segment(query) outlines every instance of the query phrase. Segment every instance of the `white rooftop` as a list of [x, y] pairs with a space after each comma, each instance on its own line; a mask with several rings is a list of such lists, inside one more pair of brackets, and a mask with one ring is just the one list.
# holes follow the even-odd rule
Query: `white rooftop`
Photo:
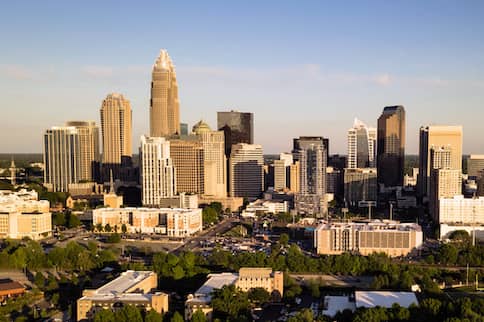
[[211, 299], [211, 293], [216, 289], [220, 289], [226, 285], [231, 285], [235, 283], [238, 278], [238, 273], [222, 273], [218, 274], [208, 274], [209, 279], [194, 293], [195, 298], [204, 298], [208, 303]]
[[378, 306], [387, 308], [391, 308], [394, 303], [398, 304], [402, 307], [408, 308], [412, 303], [418, 305], [418, 300], [413, 292], [402, 292], [380, 291], [355, 291], [355, 297], [356, 307], [358, 308], [362, 307], [366, 308], [370, 308]]
[[125, 292], [140, 282], [154, 274], [152, 271], [134, 271], [130, 270], [123, 273], [117, 278], [106, 284], [96, 290], [96, 294], [103, 295], [120, 294]]
[[343, 312], [344, 310], [348, 309], [352, 311], [355, 311], [356, 307], [355, 302], [351, 301], [349, 297], [347, 296], [325, 296], [324, 301], [324, 307], [323, 314], [328, 316], [333, 317], [339, 312]]

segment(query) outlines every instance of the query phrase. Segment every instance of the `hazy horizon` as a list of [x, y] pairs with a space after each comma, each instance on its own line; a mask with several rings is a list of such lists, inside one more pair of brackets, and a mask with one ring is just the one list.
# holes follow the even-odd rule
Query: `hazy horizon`
[[212, 128], [216, 128], [216, 112], [234, 109], [254, 113], [255, 143], [262, 144], [265, 155], [291, 151], [292, 138], [309, 134], [330, 138], [330, 153], [346, 154], [346, 135], [355, 117], [373, 128], [385, 105], [404, 105], [407, 117], [406, 154], [418, 154], [418, 130], [421, 125], [435, 124], [464, 125], [463, 152], [467, 154], [484, 154], [484, 145], [480, 138], [484, 96], [484, 43], [480, 40], [484, 31], [484, 2], [472, 1], [461, 3], [446, 1], [359, 1], [340, 3], [308, 1], [302, 6], [296, 3], [279, 1], [232, 3], [213, 1], [208, 4], [196, 2], [160, 4], [154, 1], [121, 4], [111, 1], [86, 1], [81, 3], [54, 1], [8, 2], [3, 5], [0, 22], [3, 47], [0, 65], [0, 83], [4, 121], [0, 149], [2, 153], [41, 153], [42, 134], [45, 129], [73, 120], [95, 120], [98, 125], [101, 102], [109, 92], [121, 92], [131, 101], [133, 116], [133, 152], [137, 151], [141, 134], [148, 133], [151, 68], [161, 48], [167, 49], [176, 67], [179, 90], [181, 121], [191, 126], [203, 118]]

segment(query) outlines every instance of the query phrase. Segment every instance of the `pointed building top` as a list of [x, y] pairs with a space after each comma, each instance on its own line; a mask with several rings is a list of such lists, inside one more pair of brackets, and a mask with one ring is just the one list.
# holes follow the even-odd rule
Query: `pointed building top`
[[160, 52], [159, 56], [157, 58], [153, 67], [155, 69], [168, 69], [173, 68], [173, 64], [171, 59], [168, 53], [165, 49], [161, 49]]
[[113, 194], [115, 194], [114, 184], [113, 177], [113, 172], [111, 168], [110, 173], [110, 192], [108, 193]]

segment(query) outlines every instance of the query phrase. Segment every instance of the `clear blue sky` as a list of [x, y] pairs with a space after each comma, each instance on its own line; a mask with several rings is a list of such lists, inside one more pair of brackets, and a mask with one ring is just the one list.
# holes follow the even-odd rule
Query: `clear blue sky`
[[181, 118], [191, 126], [202, 117], [212, 126], [216, 127], [216, 111], [234, 109], [255, 113], [255, 142], [262, 144], [266, 153], [276, 153], [290, 150], [292, 138], [301, 135], [322, 135], [330, 138], [331, 153], [346, 153], [346, 132], [356, 116], [373, 127], [384, 105], [404, 104], [407, 112], [407, 153], [416, 153], [418, 149], [418, 127], [427, 124], [460, 124], [464, 126], [464, 153], [484, 153], [482, 124], [484, 120], [484, 1], [237, 1], [8, 1], [0, 4], [0, 103], [3, 121], [0, 133], [0, 152], [41, 152], [41, 132], [50, 126], [63, 124], [67, 120], [99, 120], [99, 108], [103, 98], [110, 92], [121, 92], [131, 100], [133, 112], [133, 147], [137, 149], [140, 134], [148, 132], [150, 74], [152, 65], [161, 48], [166, 48], [175, 62], [179, 84]]

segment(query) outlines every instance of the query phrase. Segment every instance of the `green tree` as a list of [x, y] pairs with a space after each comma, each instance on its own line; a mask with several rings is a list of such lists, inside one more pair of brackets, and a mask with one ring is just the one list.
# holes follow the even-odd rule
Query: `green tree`
[[204, 208], [202, 212], [202, 218], [203, 224], [214, 224], [218, 222], [218, 214], [216, 211], [216, 210], [209, 206], [208, 206]]
[[161, 314], [152, 309], [146, 313], [144, 320], [144, 322], [162, 322], [163, 318]]
[[293, 317], [291, 317], [286, 321], [291, 322], [313, 322], [314, 320], [313, 314], [311, 310], [309, 309], [304, 309], [300, 311]]
[[201, 310], [198, 310], [192, 315], [191, 322], [207, 322], [207, 319], [205, 315]]
[[34, 283], [38, 288], [43, 289], [43, 288], [45, 284], [45, 280], [44, 276], [41, 272], [37, 272], [35, 275], [34, 279]]
[[289, 235], [285, 233], [280, 234], [279, 243], [283, 246], [287, 246], [289, 241]]
[[127, 228], [126, 224], [122, 224], [121, 229], [121, 230], [123, 234], [123, 235], [127, 233]]
[[118, 233], [114, 233], [110, 235], [109, 235], [107, 239], [107, 243], [119, 243], [121, 241], [121, 237]]
[[98, 232], [102, 232], [103, 231], [103, 227], [101, 223], [97, 223], [95, 227], [96, 227], [96, 231]]
[[177, 311], [173, 314], [173, 315], [171, 319], [170, 318], [170, 322], [184, 322], [184, 319], [182, 315]]
[[102, 309], [104, 310], [102, 310], [95, 314], [94, 318], [94, 322], [117, 322], [115, 314], [110, 310]]
[[67, 223], [67, 227], [70, 228], [74, 228], [80, 226], [81, 223], [80, 220], [77, 215], [70, 213], [68, 216]]
[[108, 233], [112, 231], [112, 227], [108, 224], [106, 224], [104, 228], [104, 231], [108, 232]]
[[115, 314], [116, 322], [143, 322], [143, 319], [140, 311], [137, 307], [130, 305], [125, 305], [122, 309], [117, 311]]
[[225, 286], [220, 289], [214, 291], [212, 299], [212, 306], [214, 310], [214, 315], [225, 320], [234, 320], [243, 316], [248, 316], [249, 303], [247, 293], [241, 291], [234, 286], [236, 285], [228, 285], [230, 286]]
[[254, 288], [248, 291], [248, 298], [251, 302], [259, 304], [266, 303], [270, 301], [271, 297], [270, 293], [265, 289], [263, 288], [257, 287], [259, 288]]

